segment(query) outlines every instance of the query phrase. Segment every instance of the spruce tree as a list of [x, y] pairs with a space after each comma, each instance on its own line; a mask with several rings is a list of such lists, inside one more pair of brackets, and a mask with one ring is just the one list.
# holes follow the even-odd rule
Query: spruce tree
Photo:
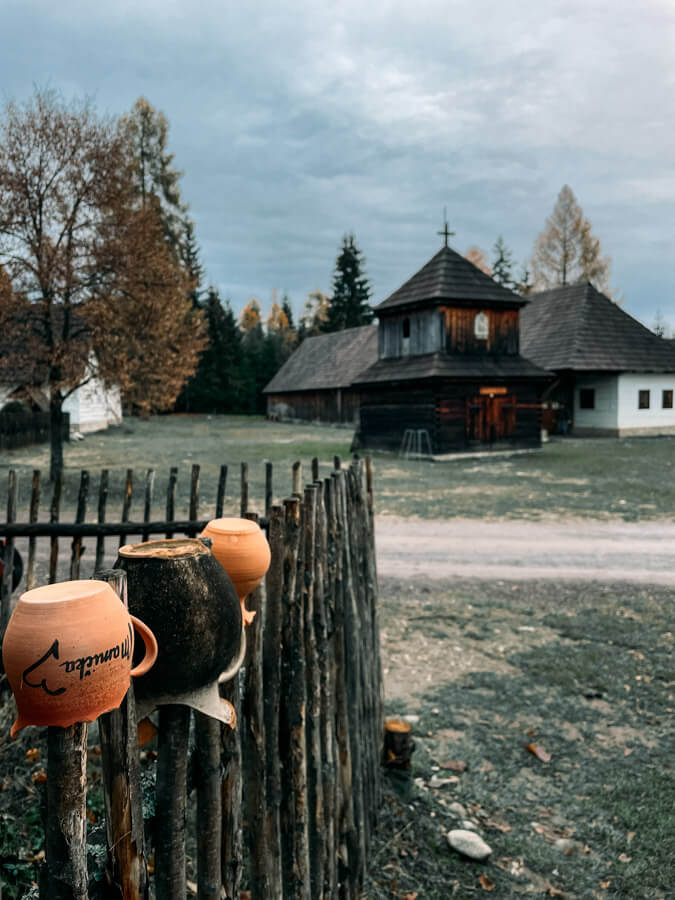
[[373, 312], [369, 305], [369, 299], [372, 294], [368, 279], [363, 272], [364, 262], [362, 251], [356, 246], [354, 234], [347, 234], [343, 238], [341, 249], [336, 261], [333, 279], [333, 294], [323, 330], [330, 332], [337, 331], [370, 323], [373, 318]]
[[510, 289], [514, 287], [514, 282], [512, 273], [513, 261], [512, 253], [508, 248], [505, 243], [501, 234], [493, 247], [494, 259], [492, 266], [492, 276], [494, 280], [504, 287]]

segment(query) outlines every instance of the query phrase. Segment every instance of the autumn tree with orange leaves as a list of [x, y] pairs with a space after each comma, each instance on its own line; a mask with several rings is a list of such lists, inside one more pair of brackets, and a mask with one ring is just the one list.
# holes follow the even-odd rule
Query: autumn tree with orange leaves
[[75, 390], [96, 376], [107, 385], [119, 384], [142, 412], [171, 406], [185, 378], [194, 370], [203, 343], [200, 314], [187, 299], [190, 287], [178, 261], [167, 247], [155, 203], [139, 204], [131, 182], [130, 148], [124, 130], [116, 120], [100, 118], [89, 101], [67, 102], [53, 90], [37, 90], [25, 104], [7, 103], [0, 126], [0, 265], [8, 278], [0, 293], [0, 326], [2, 337], [2, 379], [26, 387], [40, 387], [49, 398], [51, 429], [51, 478], [63, 469], [62, 412], [64, 401]]

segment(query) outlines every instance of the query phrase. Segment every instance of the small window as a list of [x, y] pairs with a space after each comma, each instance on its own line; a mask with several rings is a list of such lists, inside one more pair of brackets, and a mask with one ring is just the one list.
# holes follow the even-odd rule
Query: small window
[[650, 409], [650, 390], [639, 390], [638, 405], [638, 409]]
[[663, 390], [662, 395], [662, 409], [673, 409], [673, 390]]
[[580, 389], [579, 396], [579, 401], [580, 409], [588, 409], [590, 410], [595, 409], [595, 389]]
[[474, 335], [477, 340], [487, 340], [489, 335], [489, 320], [487, 314], [480, 312], [476, 316], [474, 322]]
[[410, 337], [410, 319], [406, 317], [403, 321], [402, 326], [402, 335], [404, 339]]

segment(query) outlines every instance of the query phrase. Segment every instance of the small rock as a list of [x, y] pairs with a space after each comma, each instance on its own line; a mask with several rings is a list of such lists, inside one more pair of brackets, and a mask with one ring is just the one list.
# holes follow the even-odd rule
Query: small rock
[[440, 777], [434, 774], [429, 781], [429, 786], [432, 788], [439, 788], [444, 787], [450, 785], [456, 784], [460, 781], [457, 776], [451, 776], [444, 778]]
[[466, 810], [462, 804], [457, 801], [455, 801], [448, 806], [448, 809], [458, 817], [462, 819], [466, 817]]
[[478, 860], [482, 860], [488, 857], [492, 851], [488, 844], [478, 835], [472, 831], [461, 829], [454, 829], [447, 833], [447, 839], [451, 847], [460, 853], [470, 858]]
[[403, 715], [401, 718], [405, 721], [411, 724], [415, 724], [419, 723], [420, 719], [419, 715], [407, 714], [409, 715]]
[[584, 845], [579, 841], [569, 838], [559, 838], [554, 843], [552, 847], [567, 856], [570, 856], [576, 854], [580, 854], [584, 852]]
[[464, 818], [461, 822], [461, 828], [470, 831], [478, 831], [478, 825], [472, 821]]

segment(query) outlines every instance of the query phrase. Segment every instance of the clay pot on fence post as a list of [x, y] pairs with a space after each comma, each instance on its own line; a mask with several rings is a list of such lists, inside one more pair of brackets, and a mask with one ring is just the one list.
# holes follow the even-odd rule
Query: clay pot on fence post
[[224, 675], [240, 666], [243, 656], [241, 643], [242, 621], [238, 597], [232, 582], [207, 547], [197, 539], [185, 538], [145, 542], [121, 547], [116, 567], [126, 571], [129, 609], [143, 618], [155, 632], [160, 648], [158, 660], [152, 671], [135, 682], [137, 713], [140, 720], [156, 707], [168, 704], [184, 704], [233, 726], [232, 710], [219, 698], [217, 685]]
[[[17, 704], [18, 716], [11, 730], [13, 738], [26, 725], [67, 727], [76, 723], [94, 721], [98, 716], [119, 706], [128, 690], [131, 676], [141, 676], [151, 669], [157, 657], [157, 642], [151, 630], [139, 619], [129, 614], [119, 598], [107, 583], [95, 580], [79, 580], [53, 584], [33, 589], [21, 595], [8, 625], [2, 645], [3, 663]], [[142, 659], [133, 669], [134, 629], [141, 635], [145, 649]]]

